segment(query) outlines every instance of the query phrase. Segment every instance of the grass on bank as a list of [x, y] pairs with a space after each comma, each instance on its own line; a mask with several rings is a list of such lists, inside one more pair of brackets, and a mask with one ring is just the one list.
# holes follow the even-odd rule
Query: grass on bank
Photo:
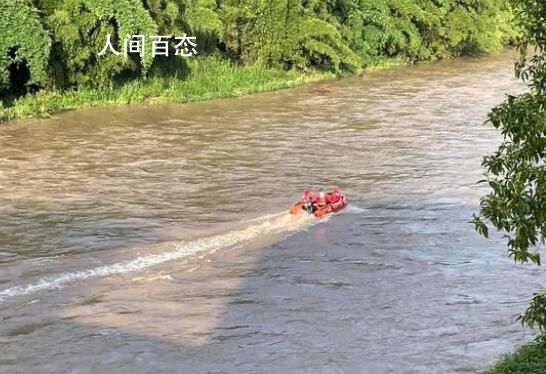
[[9, 107], [3, 108], [0, 102], [0, 122], [14, 119], [29, 118], [33, 117], [44, 118], [61, 111], [83, 108], [121, 104], [129, 104], [146, 102], [151, 103], [163, 103], [167, 102], [184, 103], [208, 100], [216, 98], [239, 96], [275, 90], [297, 86], [308, 82], [333, 78], [333, 73], [314, 71], [305, 74], [281, 69], [256, 66], [236, 66], [225, 61], [211, 60], [196, 61], [188, 77], [153, 77], [146, 79], [138, 79], [127, 82], [121, 85], [93, 89], [89, 88], [77, 90], [59, 91], [51, 91], [43, 90], [15, 100]]
[[546, 346], [535, 343], [529, 343], [522, 346], [513, 353], [505, 356], [492, 368], [483, 374], [546, 374]]
[[[4, 108], [0, 100], [0, 123], [13, 119], [36, 118], [47, 118], [56, 113], [69, 110], [116, 105], [144, 103], [185, 103], [266, 92], [299, 86], [311, 82], [335, 78], [339, 76], [331, 72], [312, 70], [305, 73], [277, 68], [270, 68], [256, 65], [246, 66], [238, 66], [222, 60], [205, 58], [193, 62], [190, 74], [186, 77], [155, 77], [133, 80], [120, 85], [115, 85], [99, 88], [86, 88], [78, 90], [43, 90], [17, 99]], [[407, 64], [407, 61], [401, 58], [383, 58], [361, 71], [377, 71]]]

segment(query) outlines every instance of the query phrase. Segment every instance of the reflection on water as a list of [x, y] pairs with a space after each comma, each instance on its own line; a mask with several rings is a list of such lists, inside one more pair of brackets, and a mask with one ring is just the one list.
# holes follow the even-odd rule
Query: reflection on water
[[[503, 242], [478, 238], [468, 221], [483, 191], [474, 184], [480, 177], [481, 156], [495, 148], [498, 134], [481, 125], [488, 110], [502, 99], [504, 93], [523, 89], [512, 77], [512, 52], [488, 58], [462, 60], [398, 69], [268, 94], [189, 105], [139, 106], [66, 113], [48, 121], [11, 122], [0, 129], [0, 372], [109, 372], [322, 373], [476, 372], [530, 334], [513, 321], [530, 295], [525, 291], [537, 289], [545, 277], [534, 267], [517, 266], [502, 256]], [[350, 197], [351, 207], [328, 221], [310, 226], [312, 219], [296, 220], [283, 213], [305, 186], [328, 187], [338, 184]]]

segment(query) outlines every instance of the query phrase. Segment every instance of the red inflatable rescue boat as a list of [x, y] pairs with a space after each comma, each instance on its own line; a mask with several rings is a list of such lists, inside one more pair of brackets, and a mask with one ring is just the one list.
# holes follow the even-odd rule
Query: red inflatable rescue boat
[[348, 203], [347, 197], [336, 189], [334, 191], [321, 195], [324, 201], [320, 201], [319, 194], [313, 196], [309, 194], [306, 199], [305, 197], [290, 208], [290, 214], [296, 215], [305, 212], [309, 214], [314, 214], [317, 219], [329, 213], [336, 212], [344, 208]]

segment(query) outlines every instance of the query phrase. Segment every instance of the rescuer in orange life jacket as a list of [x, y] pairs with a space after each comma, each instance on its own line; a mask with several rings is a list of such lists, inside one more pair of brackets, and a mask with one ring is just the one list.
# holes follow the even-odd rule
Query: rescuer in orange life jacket
[[327, 193], [321, 191], [317, 194], [313, 196], [308, 188], [304, 189], [302, 196], [301, 203], [305, 210], [313, 212], [317, 209], [325, 207], [328, 204], [335, 203], [340, 199], [341, 195], [340, 191], [338, 187], [334, 187], [333, 192]]
[[336, 202], [340, 199], [341, 195], [340, 191], [338, 187], [334, 187], [333, 191], [332, 192], [327, 194], [326, 197], [327, 202], [331, 204]]
[[302, 195], [301, 203], [302, 205], [305, 210], [310, 212], [313, 211], [313, 196], [312, 198], [310, 189], [306, 188], [305, 188]]
[[319, 194], [314, 197], [313, 202], [319, 208], [321, 208], [327, 205], [328, 201], [327, 202], [326, 194], [322, 191], [320, 191]]

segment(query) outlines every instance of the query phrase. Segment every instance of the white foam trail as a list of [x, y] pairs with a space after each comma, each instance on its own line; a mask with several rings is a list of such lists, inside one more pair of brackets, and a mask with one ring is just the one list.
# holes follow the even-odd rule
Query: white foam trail
[[151, 254], [137, 257], [137, 258], [109, 265], [100, 266], [90, 269], [80, 271], [63, 273], [55, 276], [46, 277], [28, 285], [16, 286], [0, 291], [0, 303], [13, 297], [27, 295], [46, 290], [59, 288], [68, 283], [98, 277], [137, 271], [169, 261], [175, 260], [199, 253], [208, 252], [243, 244], [248, 243], [265, 235], [288, 234], [295, 232], [309, 226], [313, 223], [318, 222], [312, 215], [305, 215], [293, 216], [285, 212], [277, 214], [268, 215], [254, 219], [252, 224], [244, 228], [213, 236], [186, 242], [179, 243], [174, 250], [158, 254]]
[[344, 209], [345, 212], [355, 214], [365, 213], [368, 210], [364, 208], [363, 208], [350, 204]]

